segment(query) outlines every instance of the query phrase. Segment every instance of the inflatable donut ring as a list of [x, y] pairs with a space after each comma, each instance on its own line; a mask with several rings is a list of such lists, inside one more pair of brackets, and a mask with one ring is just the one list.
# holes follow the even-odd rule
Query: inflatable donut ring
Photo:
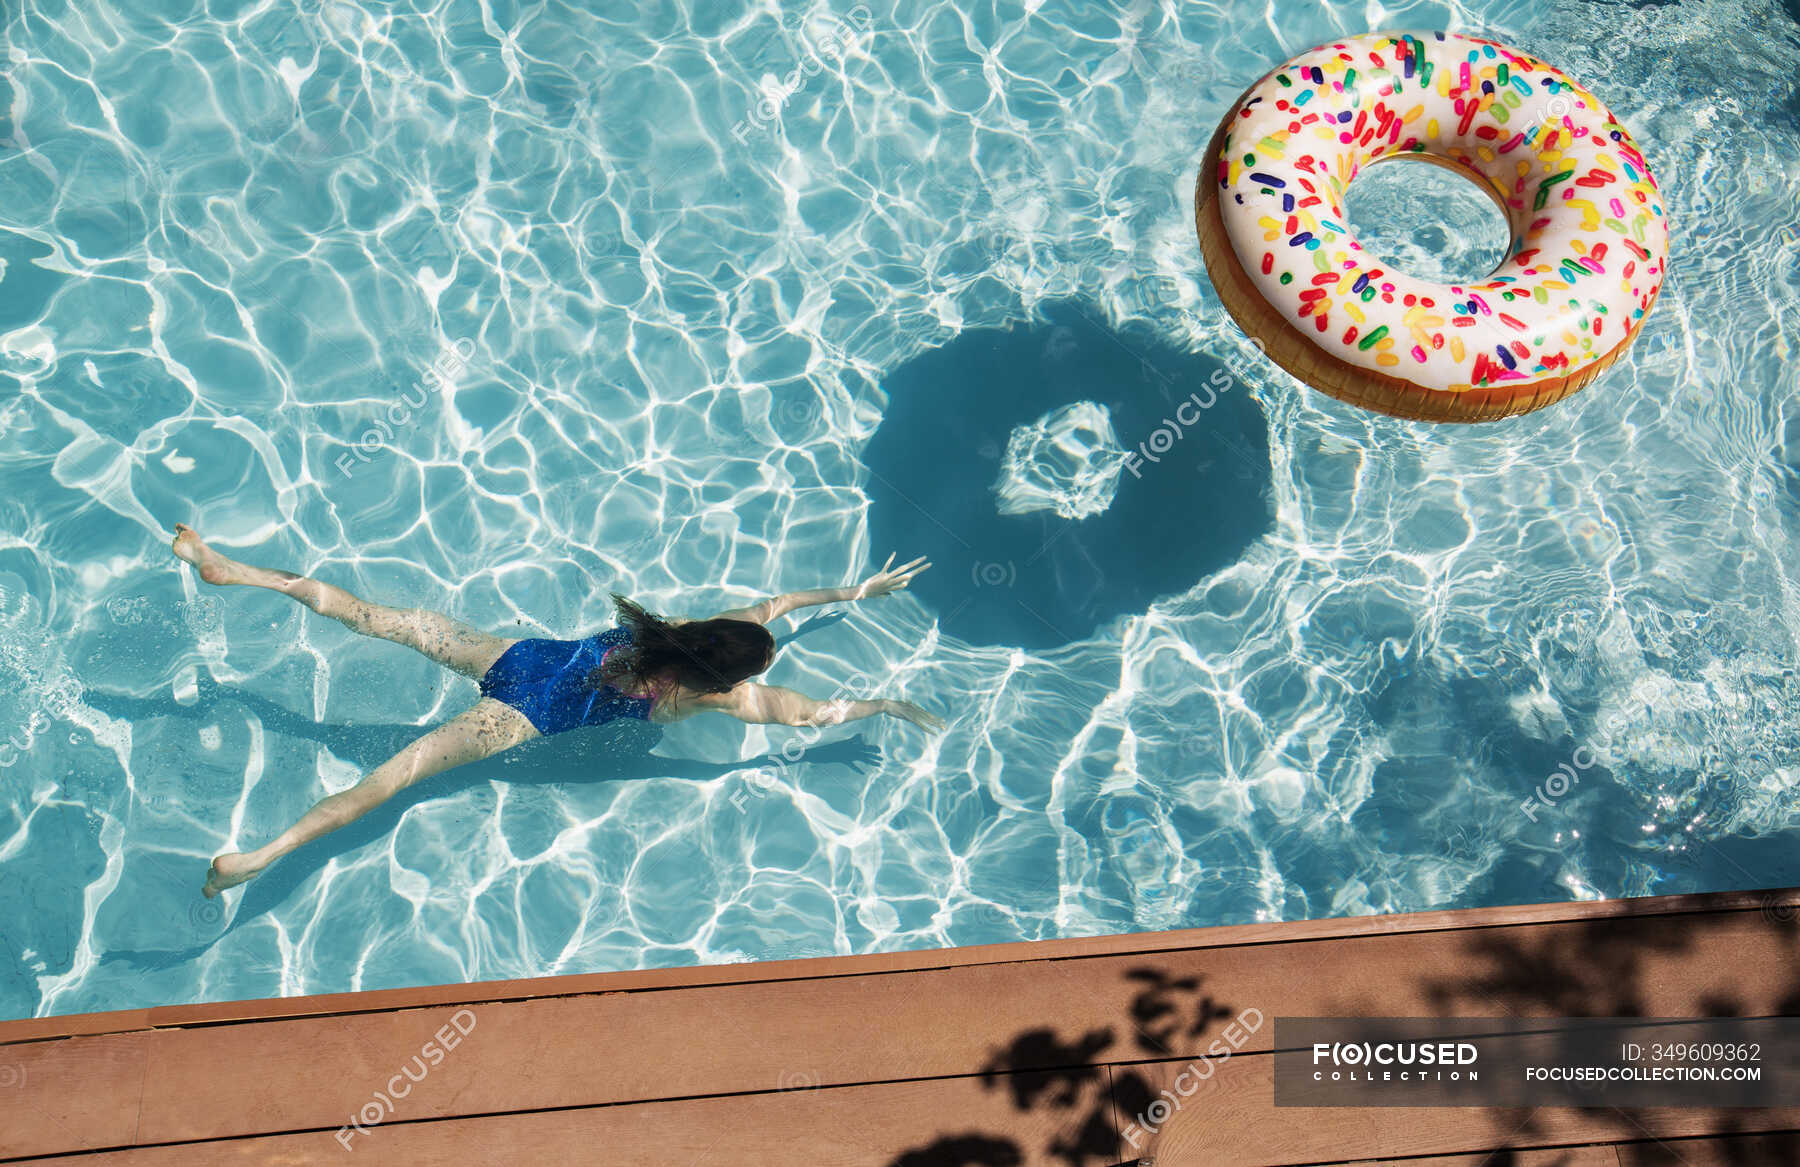
[[[1316, 48], [1284, 64], [1245, 91], [1213, 136], [1196, 187], [1196, 225], [1209, 275], [1233, 319], [1292, 375], [1344, 401], [1400, 417], [1441, 421], [1485, 421], [1540, 409], [1583, 387], [1627, 349], [1656, 299], [1666, 268], [1668, 232], [1660, 190], [1627, 131], [1598, 100], [1558, 70], [1490, 40], [1442, 33], [1370, 34]], [[1512, 241], [1506, 261], [1485, 280], [1465, 286], [1428, 283], [1394, 269], [1363, 250], [1344, 224], [1343, 194], [1364, 167], [1410, 156], [1470, 175], [1492, 197], [1510, 223]]]

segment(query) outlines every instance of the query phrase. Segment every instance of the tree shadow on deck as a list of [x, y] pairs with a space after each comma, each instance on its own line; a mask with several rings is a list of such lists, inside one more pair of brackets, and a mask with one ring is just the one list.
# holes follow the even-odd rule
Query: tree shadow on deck
[[[1779, 982], [1751, 985], [1700, 999], [1696, 1013], [1707, 1018], [1800, 1016], [1800, 937], [1799, 910], [1774, 893], [1766, 893], [1757, 910], [1664, 915], [1628, 911], [1624, 918], [1581, 921], [1550, 928], [1514, 927], [1474, 930], [1458, 947], [1454, 975], [1427, 975], [1420, 985], [1436, 1017], [1640, 1018], [1670, 1015], [1656, 1004], [1663, 997], [1653, 964], [1692, 952], [1700, 936], [1750, 926], [1754, 933], [1771, 936], [1788, 953], [1787, 974]], [[1664, 1115], [1701, 1113], [1709, 1138], [1738, 1139], [1708, 1145], [1708, 1162], [1753, 1165], [1800, 1163], [1800, 1134], [1757, 1135], [1748, 1120], [1755, 1110], [1728, 1108], [1682, 1111], [1593, 1107], [1585, 1112], [1607, 1123], [1622, 1167], [1672, 1167], [1692, 1161], [1679, 1139], [1661, 1137], [1671, 1127]], [[1493, 1127], [1494, 1167], [1516, 1162], [1516, 1151], [1556, 1140], [1537, 1109], [1492, 1109], [1482, 1112]], [[1569, 1066], [1590, 1063], [1592, 1045], [1570, 1035], [1558, 1039], [1556, 1057]]]
[[[1446, 1018], [1510, 1017], [1627, 1018], [1667, 1015], [1667, 960], [1695, 952], [1697, 939], [1724, 929], [1770, 936], [1789, 959], [1783, 979], [1708, 996], [1686, 1007], [1704, 1017], [1800, 1016], [1800, 909], [1770, 893], [1758, 908], [1673, 915], [1630, 912], [1622, 918], [1539, 926], [1489, 927], [1444, 938], [1445, 960], [1411, 974], [1409, 982], [1333, 1009], [1335, 1016], [1393, 1017], [1418, 1007], [1395, 1008], [1394, 1000], [1424, 998], [1428, 1014]], [[1036, 1112], [1045, 1133], [1034, 1147], [1014, 1135], [972, 1130], [948, 1132], [889, 1161], [885, 1167], [1012, 1167], [1047, 1159], [1076, 1167], [1118, 1167], [1159, 1161], [1156, 1137], [1176, 1109], [1204, 1108], [1201, 1098], [1176, 1099], [1155, 1076], [1156, 1069], [1193, 1056], [1211, 1033], [1239, 1011], [1200, 992], [1203, 979], [1184, 961], [1184, 976], [1153, 965], [1136, 966], [1126, 975], [1136, 991], [1120, 1014], [1120, 1023], [1069, 1036], [1048, 1025], [1023, 1031], [995, 1053], [980, 1075], [984, 1089], [1007, 1091], [1017, 1112]], [[1384, 1155], [1485, 1155], [1481, 1167], [1574, 1167], [1590, 1144], [1611, 1143], [1623, 1167], [1682, 1167], [1700, 1150], [1674, 1134], [1667, 1116], [1700, 1117], [1684, 1127], [1688, 1139], [1706, 1138], [1705, 1161], [1756, 1167], [1800, 1162], [1800, 1133], [1758, 1134], [1747, 1109], [1666, 1110], [1586, 1109], [1607, 1131], [1583, 1131], [1574, 1147], [1568, 1129], [1546, 1121], [1541, 1109], [1495, 1107], [1475, 1116], [1489, 1131], [1464, 1148], [1414, 1147], [1405, 1144], [1405, 1112], [1395, 1114], [1395, 1142]], [[1570, 1038], [1558, 1051], [1568, 1065], [1591, 1062], [1591, 1046]], [[1287, 1112], [1296, 1124], [1319, 1122], [1320, 1110], [1301, 1108]], [[1368, 1163], [1367, 1148], [1345, 1148]], [[1203, 1125], [1205, 1115], [1188, 1115], [1189, 1124]]]
[[985, 1090], [1006, 1090], [1016, 1111], [1047, 1111], [1049, 1133], [1040, 1147], [1025, 1148], [1014, 1138], [974, 1131], [951, 1134], [900, 1154], [887, 1167], [1010, 1167], [1047, 1158], [1076, 1167], [1126, 1167], [1143, 1161], [1133, 1152], [1122, 1157], [1133, 1115], [1142, 1116], [1165, 1094], [1139, 1069], [1109, 1063], [1181, 1058], [1219, 1021], [1233, 1016], [1234, 1010], [1201, 991], [1203, 976], [1176, 976], [1163, 968], [1147, 965], [1129, 969], [1124, 978], [1135, 990], [1121, 1011], [1120, 1025], [1094, 1029], [1068, 1039], [1049, 1026], [1022, 1031], [984, 1066], [980, 1079]]

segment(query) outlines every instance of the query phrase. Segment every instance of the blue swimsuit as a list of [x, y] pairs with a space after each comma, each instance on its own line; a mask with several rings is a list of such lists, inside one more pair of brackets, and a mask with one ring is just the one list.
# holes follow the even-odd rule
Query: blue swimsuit
[[596, 689], [588, 686], [587, 677], [610, 648], [633, 643], [629, 629], [615, 628], [582, 640], [524, 639], [510, 646], [479, 680], [480, 694], [500, 701], [522, 713], [539, 733], [546, 736], [627, 717], [649, 720], [653, 698], [627, 696], [611, 684]]

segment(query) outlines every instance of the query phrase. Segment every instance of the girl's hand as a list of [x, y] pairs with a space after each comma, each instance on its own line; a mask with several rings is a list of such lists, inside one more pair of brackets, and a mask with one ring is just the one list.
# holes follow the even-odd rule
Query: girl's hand
[[896, 700], [886, 700], [886, 713], [912, 723], [930, 733], [936, 733], [945, 729], [946, 723], [940, 718], [912, 702]]
[[891, 568], [895, 555], [890, 555], [884, 567], [861, 584], [856, 590], [854, 598], [858, 600], [887, 595], [907, 587], [911, 580], [931, 566], [925, 557], [920, 557], [897, 569]]

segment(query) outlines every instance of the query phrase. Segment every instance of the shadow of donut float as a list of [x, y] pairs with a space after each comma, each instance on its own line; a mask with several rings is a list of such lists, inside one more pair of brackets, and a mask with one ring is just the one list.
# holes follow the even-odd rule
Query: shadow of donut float
[[[1182, 352], [1152, 337], [1118, 334], [1083, 303], [1067, 302], [1044, 309], [1041, 319], [1008, 329], [969, 331], [895, 369], [883, 382], [889, 405], [865, 451], [872, 548], [930, 557], [933, 566], [909, 590], [936, 614], [945, 633], [971, 643], [1049, 650], [1079, 640], [1119, 616], [1144, 612], [1155, 599], [1181, 593], [1237, 559], [1271, 527], [1267, 425], [1261, 406], [1223, 363], [1207, 355]], [[1013, 435], [1056, 411], [1088, 401], [1104, 408], [1116, 441], [1114, 459], [1123, 454], [1110, 504], [1084, 518], [1067, 518], [1051, 508], [1003, 514], [997, 485]]]

